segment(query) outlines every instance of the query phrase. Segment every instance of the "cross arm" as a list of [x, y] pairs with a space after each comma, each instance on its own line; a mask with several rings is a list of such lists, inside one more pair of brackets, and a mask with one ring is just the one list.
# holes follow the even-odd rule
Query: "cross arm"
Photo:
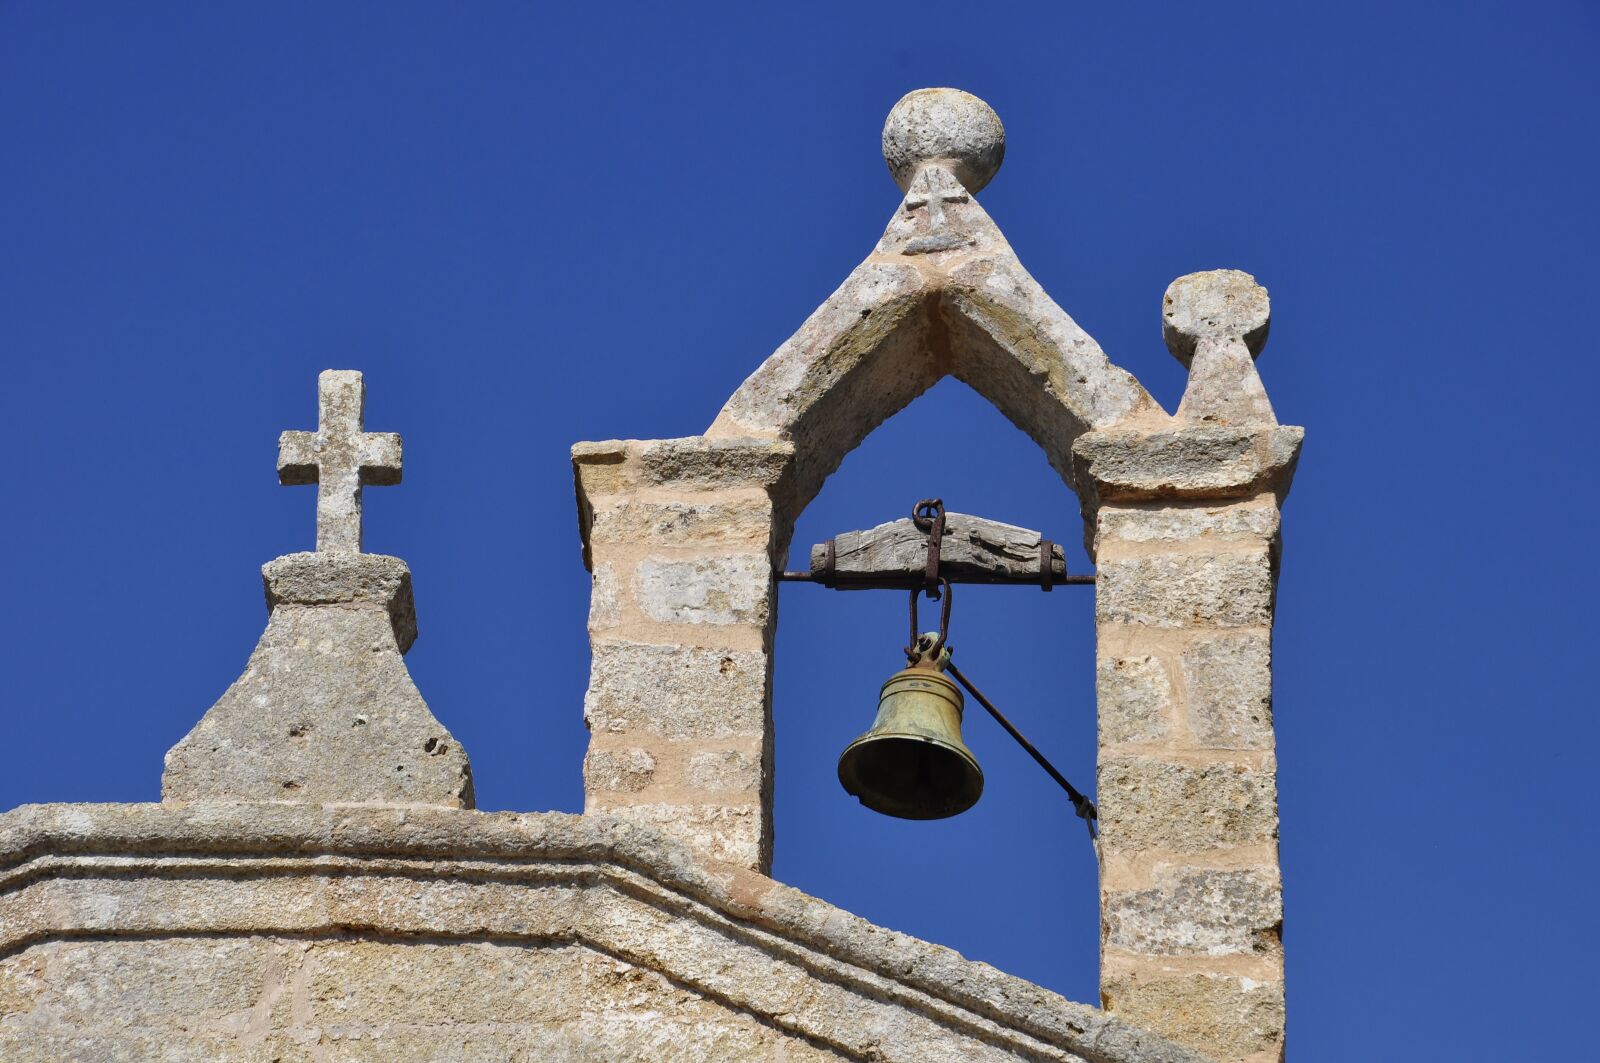
[[378, 486], [390, 486], [402, 483], [402, 437], [397, 433], [372, 433], [361, 434], [358, 447], [358, 462], [362, 484]]
[[277, 468], [280, 485], [302, 485], [318, 483], [319, 471], [316, 449], [316, 433], [304, 431], [285, 431], [280, 435]]

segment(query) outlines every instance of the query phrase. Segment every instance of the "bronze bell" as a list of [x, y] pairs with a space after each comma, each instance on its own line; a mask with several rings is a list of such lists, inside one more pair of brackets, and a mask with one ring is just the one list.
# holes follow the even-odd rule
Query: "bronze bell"
[[908, 667], [892, 675], [881, 689], [878, 713], [872, 728], [849, 744], [841, 756], [837, 772], [844, 789], [874, 811], [901, 818], [925, 820], [950, 817], [969, 809], [981, 796], [984, 778], [975, 757], [962, 741], [960, 728], [965, 704], [960, 688], [942, 673], [950, 654], [933, 635], [918, 639], [919, 657]]

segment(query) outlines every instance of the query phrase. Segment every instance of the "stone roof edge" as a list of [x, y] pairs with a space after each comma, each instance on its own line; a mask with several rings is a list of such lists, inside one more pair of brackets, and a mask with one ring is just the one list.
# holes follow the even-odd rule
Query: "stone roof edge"
[[305, 854], [387, 858], [551, 860], [617, 866], [707, 906], [729, 918], [754, 924], [770, 933], [1098, 1063], [1206, 1063], [1203, 1057], [1163, 1038], [946, 948], [877, 926], [802, 892], [741, 868], [699, 860], [688, 849], [645, 826], [608, 817], [557, 813], [490, 813], [422, 806], [210, 803], [204, 804], [27, 804], [0, 815], [0, 884], [36, 858], [77, 855], [156, 855], [279, 856]]

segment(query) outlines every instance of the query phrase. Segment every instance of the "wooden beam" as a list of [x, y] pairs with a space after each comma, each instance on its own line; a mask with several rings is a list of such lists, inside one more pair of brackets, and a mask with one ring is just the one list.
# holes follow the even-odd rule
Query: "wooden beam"
[[[828, 566], [828, 542], [811, 547], [810, 572], [815, 581], [838, 585], [919, 579], [925, 571], [929, 537], [907, 517], [866, 530], [843, 533], [833, 539], [832, 570]], [[1041, 533], [964, 514], [947, 512], [940, 556], [940, 571], [953, 579], [1012, 581], [1040, 580]], [[1050, 570], [1053, 581], [1067, 576], [1063, 547], [1053, 542], [1050, 551]]]

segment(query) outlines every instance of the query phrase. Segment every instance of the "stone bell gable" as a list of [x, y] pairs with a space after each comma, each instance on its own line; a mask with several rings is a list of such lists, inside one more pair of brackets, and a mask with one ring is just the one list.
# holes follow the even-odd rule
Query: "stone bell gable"
[[[992, 109], [965, 93], [938, 88], [909, 94], [888, 116], [883, 153], [903, 198], [868, 260], [735, 392], [704, 436], [578, 444], [573, 451], [584, 562], [593, 575], [585, 814], [475, 812], [468, 757], [413, 684], [402, 659], [420, 630], [406, 563], [361, 552], [362, 489], [400, 483], [401, 437], [365, 429], [362, 375], [330, 370], [319, 380], [319, 427], [280, 438], [279, 480], [317, 487], [317, 549], [266, 564], [267, 627], [242, 675], [167, 756], [159, 804], [26, 806], [0, 815], [0, 1060], [466, 1061], [1051, 1060], [1067, 1063], [1263, 1063], [1283, 1057], [1284, 1008], [1271, 693], [1271, 631], [1280, 517], [1302, 431], [1278, 425], [1255, 367], [1269, 324], [1266, 292], [1243, 272], [1197, 272], [1172, 283], [1161, 308], [1165, 338], [1191, 375], [1181, 407], [1169, 415], [1036, 285], [975, 199], [1004, 157], [1004, 131]], [[772, 658], [779, 575], [797, 517], [847, 453], [881, 422], [947, 374], [967, 381], [1037, 442], [1080, 503], [1096, 568], [1102, 1003], [1081, 1005], [942, 948], [878, 927], [772, 880]]]
[[1175, 280], [1161, 301], [1163, 336], [1191, 376], [1178, 412], [1168, 413], [1038, 286], [976, 199], [1004, 157], [1004, 131], [987, 104], [950, 88], [912, 93], [895, 106], [884, 129], [885, 159], [904, 196], [872, 254], [738, 389], [702, 437], [581, 444], [573, 450], [585, 555], [594, 575], [586, 808], [657, 825], [707, 855], [765, 873], [771, 862], [773, 644], [777, 620], [774, 573], [786, 558], [795, 521], [832, 471], [873, 429], [947, 375], [969, 384], [1033, 439], [1080, 502], [1099, 580], [1096, 592], [1103, 932], [1102, 993], [1107, 1009], [1229, 1059], [1275, 1059], [1282, 1051], [1283, 989], [1269, 652], [1280, 511], [1304, 432], [1278, 425], [1254, 364], [1268, 330], [1268, 293], [1247, 274], [1226, 269]]

